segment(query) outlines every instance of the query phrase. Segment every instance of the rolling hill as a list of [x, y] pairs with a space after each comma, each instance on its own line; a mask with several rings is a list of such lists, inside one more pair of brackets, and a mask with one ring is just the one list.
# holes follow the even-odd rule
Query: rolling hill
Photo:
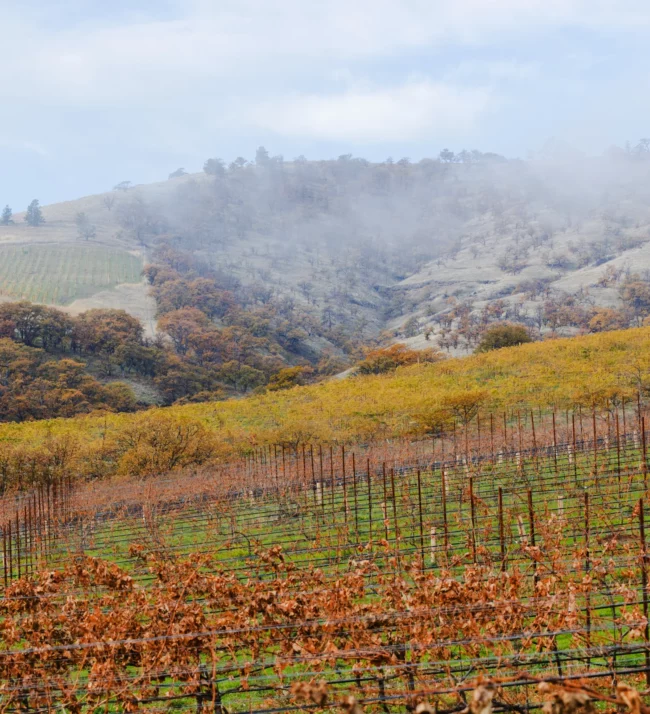
[[[191, 256], [193, 274], [217, 273], [225, 287], [240, 286], [249, 305], [274, 304], [291, 320], [301, 314], [359, 344], [381, 339], [405, 341], [417, 348], [437, 342], [455, 355], [471, 351], [486, 323], [502, 319], [525, 323], [535, 333], [573, 334], [585, 329], [598, 308], [621, 309], [622, 286], [633, 277], [646, 282], [650, 269], [650, 163], [645, 152], [613, 151], [602, 157], [587, 158], [560, 151], [523, 162], [471, 151], [413, 164], [406, 159], [375, 164], [346, 155], [332, 161], [283, 160], [260, 150], [255, 162], [238, 161], [226, 167], [216, 159], [206, 163], [206, 172], [44, 207], [45, 225], [32, 229], [16, 215], [14, 225], [0, 226], [0, 293], [7, 298], [22, 297], [63, 306], [74, 314], [93, 306], [122, 307], [143, 321], [150, 335], [155, 329], [155, 304], [144, 281], [136, 274], [162, 244]], [[339, 347], [315, 328], [304, 340], [312, 355]], [[83, 240], [74, 221], [83, 212], [96, 231], [92, 240]], [[644, 315], [627, 313], [628, 324], [637, 324]]]

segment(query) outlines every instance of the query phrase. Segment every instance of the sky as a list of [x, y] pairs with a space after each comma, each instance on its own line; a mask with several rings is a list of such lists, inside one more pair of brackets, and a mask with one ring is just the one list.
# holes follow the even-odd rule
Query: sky
[[208, 157], [253, 159], [258, 145], [285, 157], [331, 158], [348, 153], [374, 160], [433, 157], [442, 149], [476, 149], [524, 158], [553, 138], [591, 154], [650, 135], [650, 6], [643, 0], [295, 0], [0, 0], [2, 79], [0, 97], [0, 206], [9, 203], [17, 212], [35, 197], [45, 204], [105, 191], [121, 180], [143, 183], [162, 180], [179, 167], [198, 172]]

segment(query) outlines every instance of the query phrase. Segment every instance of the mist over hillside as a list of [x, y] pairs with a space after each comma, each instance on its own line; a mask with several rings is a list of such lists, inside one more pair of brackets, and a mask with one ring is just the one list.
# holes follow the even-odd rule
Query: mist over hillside
[[[612, 149], [600, 157], [585, 157], [563, 145], [550, 143], [542, 153], [526, 161], [509, 160], [491, 153], [442, 151], [439, 157], [412, 163], [407, 159], [374, 163], [347, 155], [331, 161], [283, 160], [260, 148], [253, 162], [240, 159], [226, 166], [217, 159], [207, 161], [205, 174], [170, 179], [179, 184], [164, 200], [148, 199], [146, 186], [121, 196], [116, 211], [124, 229], [149, 251], [164, 242], [194, 256], [197, 270], [215, 270], [227, 285], [232, 279], [245, 288], [250, 302], [278, 304], [288, 314], [301, 313], [362, 343], [383, 336], [423, 343], [425, 335], [459, 351], [471, 349], [486, 321], [508, 319], [522, 322], [541, 333], [586, 328], [596, 307], [621, 308], [621, 285], [635, 273], [643, 278], [650, 265], [650, 165], [647, 141], [630, 148]], [[575, 306], [574, 315], [550, 316], [550, 303], [566, 303]], [[467, 319], [478, 324], [455, 340], [454, 334]]]
[[610, 150], [601, 157], [585, 157], [556, 142], [529, 160], [510, 160], [492, 153], [442, 151], [436, 159], [372, 162], [346, 155], [330, 161], [284, 160], [260, 147], [253, 161], [208, 159], [201, 174], [174, 171], [166, 182], [137, 186], [122, 181], [112, 192], [42, 208], [44, 222], [29, 226], [18, 213], [0, 227], [1, 289], [5, 301], [20, 298], [59, 306], [76, 316], [88, 309], [125, 309], [143, 322], [144, 332], [133, 339], [120, 337], [121, 350], [96, 356], [94, 348], [79, 352], [75, 328], [56, 345], [62, 355], [76, 353], [92, 363], [98, 378], [125, 378], [163, 403], [217, 398], [256, 389], [281, 388], [338, 373], [358, 361], [366, 348], [398, 342], [460, 354], [473, 351], [492, 322], [521, 323], [535, 339], [640, 325], [650, 314], [650, 141], [635, 146]]

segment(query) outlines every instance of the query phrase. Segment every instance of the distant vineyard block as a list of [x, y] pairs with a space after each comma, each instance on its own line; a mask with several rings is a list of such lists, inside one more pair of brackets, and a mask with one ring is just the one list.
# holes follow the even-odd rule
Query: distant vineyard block
[[108, 289], [122, 283], [133, 283], [141, 280], [142, 260], [125, 251], [97, 246], [69, 245], [31, 246], [0, 246], [0, 294], [14, 298], [21, 298], [40, 303], [66, 305], [77, 299], [90, 297], [101, 290]]

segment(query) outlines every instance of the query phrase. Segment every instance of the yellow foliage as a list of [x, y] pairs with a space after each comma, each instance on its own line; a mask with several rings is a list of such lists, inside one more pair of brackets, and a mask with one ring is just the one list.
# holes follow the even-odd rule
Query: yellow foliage
[[[105, 472], [151, 473], [209, 459], [226, 458], [259, 445], [304, 442], [351, 442], [435, 432], [455, 419], [458, 423], [473, 418], [478, 407], [484, 412], [492, 409], [557, 406], [566, 409], [578, 404], [599, 406], [608, 400], [635, 399], [636, 391], [650, 392], [650, 327], [521, 345], [459, 359], [402, 367], [389, 374], [360, 376], [253, 396], [245, 399], [185, 405], [153, 410], [143, 414], [106, 414], [0, 426], [0, 445], [18, 445], [37, 449], [49, 439], [73, 436], [79, 443], [79, 470], [100, 472], [99, 466], [105, 462]], [[186, 450], [180, 458], [174, 444], [186, 442]]]

